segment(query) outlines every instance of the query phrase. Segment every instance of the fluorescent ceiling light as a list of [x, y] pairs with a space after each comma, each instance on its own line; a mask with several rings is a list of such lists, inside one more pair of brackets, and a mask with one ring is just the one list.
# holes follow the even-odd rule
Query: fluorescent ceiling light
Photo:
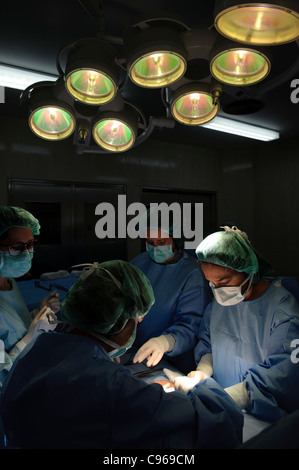
[[247, 124], [241, 122], [228, 119], [217, 116], [211, 121], [207, 123], [201, 125], [201, 127], [205, 127], [214, 130], [232, 134], [245, 137], [263, 141], [270, 141], [274, 140], [279, 139], [280, 135], [279, 132], [268, 129]]
[[46, 74], [41, 73], [28, 70], [0, 64], [0, 86], [22, 90], [26, 89], [27, 87], [36, 82], [45, 81], [49, 80], [54, 81], [58, 78], [58, 76]]

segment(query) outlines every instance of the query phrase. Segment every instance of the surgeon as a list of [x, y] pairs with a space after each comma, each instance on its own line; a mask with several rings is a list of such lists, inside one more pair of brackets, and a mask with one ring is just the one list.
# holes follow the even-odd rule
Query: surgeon
[[147, 384], [123, 366], [113, 361], [129, 348], [135, 337], [137, 323], [143, 319], [154, 302], [154, 296], [150, 283], [141, 271], [129, 263], [118, 259], [99, 264], [95, 263], [86, 271], [69, 290], [62, 304], [61, 313], [62, 319], [68, 322], [66, 332], [45, 332], [38, 335], [19, 356], [3, 387], [1, 410], [5, 430], [9, 445], [22, 448], [121, 449], [133, 449], [146, 448], [151, 449], [226, 448], [235, 447], [241, 440], [243, 417], [238, 407], [228, 394], [212, 379], [208, 379], [195, 387], [189, 395], [178, 392], [166, 393], [160, 384]]
[[253, 248], [246, 234], [235, 227], [224, 227], [225, 230], [211, 234], [198, 246], [196, 253], [205, 275], [211, 286], [215, 300], [207, 307], [200, 329], [198, 344], [195, 349], [196, 370], [189, 373], [187, 378], [177, 378], [177, 389], [187, 390], [202, 379], [212, 376], [223, 387], [243, 410], [264, 421], [276, 421], [299, 408], [299, 383], [298, 362], [293, 359], [294, 342], [299, 336], [299, 305], [291, 293], [281, 286], [276, 280], [268, 281], [264, 277], [271, 272], [271, 268], [265, 259]]
[[149, 367], [157, 365], [163, 357], [184, 373], [195, 367], [193, 349], [198, 340], [197, 335], [203, 313], [212, 296], [209, 286], [205, 279], [199, 263], [183, 250], [183, 238], [176, 235], [176, 230], [181, 228], [175, 219], [171, 222], [164, 218], [163, 210], [154, 208], [149, 209], [140, 223], [140, 232], [144, 231], [146, 235], [146, 252], [142, 253], [130, 262], [145, 273], [152, 285], [156, 300], [147, 317], [137, 326], [137, 334], [134, 346], [136, 353], [133, 362], [144, 362]]
[[30, 213], [22, 208], [10, 206], [0, 206], [0, 333], [1, 347], [4, 343], [4, 361], [0, 361], [0, 388], [15, 359], [25, 346], [40, 329], [52, 329], [57, 326], [49, 323], [47, 315], [57, 312], [60, 308], [58, 293], [54, 291], [44, 298], [39, 307], [30, 314], [18, 288], [15, 278], [21, 277], [30, 270], [33, 256], [37, 246], [35, 237], [40, 231], [39, 221]]

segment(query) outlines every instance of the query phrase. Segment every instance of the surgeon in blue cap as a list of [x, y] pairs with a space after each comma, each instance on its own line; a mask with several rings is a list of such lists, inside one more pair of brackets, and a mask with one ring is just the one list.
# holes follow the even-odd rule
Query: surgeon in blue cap
[[200, 381], [211, 376], [223, 387], [243, 410], [264, 421], [276, 421], [299, 408], [299, 384], [298, 361], [295, 361], [292, 354], [294, 341], [299, 337], [299, 305], [291, 293], [284, 288], [275, 278], [271, 281], [264, 277], [273, 270], [265, 259], [251, 244], [246, 234], [236, 227], [224, 227], [224, 231], [213, 233], [203, 240], [195, 251], [215, 297], [213, 302], [207, 307], [199, 332], [199, 341], [195, 349], [197, 368], [186, 376], [176, 379], [176, 387], [186, 391]]
[[37, 246], [35, 238], [40, 232], [40, 225], [38, 220], [29, 212], [22, 208], [11, 206], [0, 206], [0, 335], [1, 345], [4, 345], [4, 360], [0, 362], [0, 389], [15, 359], [25, 346], [40, 329], [48, 330], [56, 327], [49, 323], [47, 316], [51, 312], [56, 313], [60, 308], [60, 304], [57, 291], [53, 292], [43, 299], [39, 307], [33, 311], [29, 312], [18, 288], [15, 278], [19, 278], [29, 272], [31, 267], [33, 256]]

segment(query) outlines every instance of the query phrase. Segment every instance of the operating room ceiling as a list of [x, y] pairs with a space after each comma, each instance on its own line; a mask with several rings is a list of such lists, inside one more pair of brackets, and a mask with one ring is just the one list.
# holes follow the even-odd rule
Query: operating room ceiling
[[[96, 25], [94, 19], [78, 0], [54, 0], [50, 2], [31, 0], [14, 2], [3, 0], [1, 6], [0, 51], [0, 64], [4, 64], [42, 72], [57, 75], [56, 57], [62, 46], [80, 38], [96, 36]], [[299, 78], [299, 51], [297, 43], [293, 42], [269, 48], [272, 58], [272, 67], [268, 76], [257, 85], [242, 87], [224, 86], [220, 102], [220, 116], [279, 131], [282, 140], [296, 137], [298, 133], [298, 118], [299, 104], [291, 102], [291, 81]], [[122, 39], [127, 28], [140, 15], [152, 15], [161, 11], [179, 15], [191, 29], [213, 29], [214, 14], [214, 0], [188, 0], [184, 2], [176, 0], [103, 0], [105, 19], [105, 33], [110, 42], [122, 53]], [[212, 131], [198, 126], [187, 126], [176, 122], [174, 128], [157, 128], [149, 138], [195, 145], [208, 144], [212, 146], [233, 145], [258, 145], [257, 141]], [[161, 89], [147, 89], [139, 87], [129, 80], [123, 94], [126, 99], [134, 101], [143, 111], [147, 118], [151, 116], [159, 117], [166, 116], [166, 109], [161, 98]], [[26, 117], [27, 113], [26, 107], [19, 105], [20, 90], [5, 89], [5, 103], [0, 105], [0, 115]], [[203, 79], [195, 74], [202, 70], [194, 59], [188, 65], [187, 70], [192, 79]]]

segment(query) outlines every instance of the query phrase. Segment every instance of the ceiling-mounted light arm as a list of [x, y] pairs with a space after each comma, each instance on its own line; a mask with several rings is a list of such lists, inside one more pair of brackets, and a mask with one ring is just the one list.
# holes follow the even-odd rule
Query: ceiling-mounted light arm
[[163, 87], [161, 90], [161, 99], [166, 109], [166, 116], [167, 118], [171, 118], [170, 101], [170, 91], [168, 87]]
[[105, 39], [105, 24], [104, 7], [102, 3], [98, 0], [78, 0], [85, 9], [93, 18], [95, 20], [97, 31], [97, 37], [100, 39]]
[[222, 93], [222, 85], [218, 82], [214, 80], [211, 85], [211, 90], [213, 105], [215, 106], [219, 106], [219, 103], [220, 97]]
[[[255, 96], [262, 97], [262, 96], [290, 80], [299, 73], [299, 53], [295, 60], [291, 65], [291, 66], [275, 77], [263, 85], [259, 85], [255, 91]], [[299, 40], [296, 40], [296, 43], [299, 49]]]
[[22, 92], [20, 96], [20, 98], [19, 105], [21, 106], [24, 102], [29, 100], [30, 98], [31, 93], [33, 89], [36, 89], [40, 87], [44, 87], [53, 85], [53, 82], [51, 81], [40, 81], [42, 82], [37, 82], [30, 85], [24, 90]]
[[66, 44], [59, 49], [56, 59], [56, 67], [59, 74], [59, 76], [64, 76], [64, 71], [61, 64], [61, 60], [64, 53], [65, 55], [66, 51], [68, 54], [75, 49], [76, 42], [72, 42]]
[[170, 23], [174, 23], [174, 25], [181, 27], [185, 30], [188, 31], [191, 29], [180, 17], [174, 14], [170, 14], [168, 11], [167, 13], [158, 15], [152, 18], [145, 17], [140, 19], [135, 23], [134, 23], [130, 26], [133, 28], [138, 27], [143, 30], [149, 28], [150, 26], [149, 22], [150, 23], [159, 22], [163, 23], [165, 22]]

